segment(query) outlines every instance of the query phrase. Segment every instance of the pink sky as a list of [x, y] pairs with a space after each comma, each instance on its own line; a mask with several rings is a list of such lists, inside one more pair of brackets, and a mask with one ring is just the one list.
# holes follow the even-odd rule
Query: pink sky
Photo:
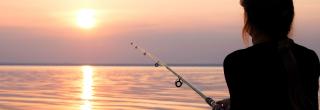
[[[11, 0], [2, 0], [0, 6], [0, 47], [0, 63], [79, 63], [83, 64], [92, 63], [150, 63], [142, 57], [128, 45], [130, 41], [135, 41], [155, 53], [161, 58], [170, 63], [176, 63], [189, 64], [193, 63], [202, 64], [221, 64], [225, 56], [232, 51], [239, 49], [244, 48], [241, 40], [242, 16], [243, 11], [238, 1], [232, 0], [31, 0], [21, 0], [17, 1]], [[320, 52], [320, 33], [319, 29], [320, 23], [320, 0], [295, 0], [296, 12], [296, 16], [293, 35], [297, 42], [317, 51], [318, 55]], [[97, 26], [89, 30], [80, 29], [76, 24], [76, 12], [84, 8], [89, 8], [96, 11]]]

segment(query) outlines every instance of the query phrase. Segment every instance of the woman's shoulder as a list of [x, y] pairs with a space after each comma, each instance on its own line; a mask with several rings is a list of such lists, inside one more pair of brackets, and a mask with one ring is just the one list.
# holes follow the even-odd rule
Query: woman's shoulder
[[238, 61], [244, 59], [244, 57], [248, 56], [245, 54], [248, 54], [248, 49], [239, 49], [241, 50], [237, 50], [227, 55], [224, 60], [224, 65], [229, 65], [231, 63], [236, 62], [240, 62]]
[[[240, 63], [242, 64], [248, 61], [252, 60], [252, 56], [255, 57], [255, 55], [260, 54], [258, 55], [268, 56], [269, 54], [276, 53], [276, 51], [269, 51], [266, 49], [275, 48], [271, 45], [266, 44], [262, 44], [260, 45], [252, 46], [244, 49], [240, 49], [233, 52], [227, 55], [224, 60], [224, 65], [233, 65], [236, 63]], [[318, 61], [319, 58], [316, 52], [311, 49], [308, 48], [298, 44], [294, 43], [293, 47], [295, 51], [296, 55], [301, 56], [308, 59], [313, 59], [317, 61]], [[272, 53], [267, 53], [270, 52]], [[264, 54], [261, 54], [262, 53]]]
[[316, 55], [316, 52], [313, 50], [301, 45], [295, 43], [294, 46], [294, 48], [302, 53], [306, 53]]
[[316, 61], [320, 61], [318, 60], [319, 58], [316, 52], [313, 50], [301, 45], [295, 43], [294, 45], [294, 49], [296, 52], [294, 53], [298, 54], [298, 55], [303, 57], [307, 59], [315, 59]]
[[264, 50], [265, 50], [266, 46], [267, 48], [269, 47], [267, 43], [262, 43], [264, 44], [260, 44], [252, 46], [242, 49], [237, 50], [227, 55], [225, 59], [225, 60], [229, 61], [227, 60], [243, 59], [244, 59], [252, 55], [253, 54], [258, 53]]
[[225, 60], [227, 60], [234, 59], [232, 60], [239, 59], [243, 59], [249, 56], [253, 53], [255, 53], [255, 52], [260, 49], [257, 48], [260, 48], [255, 46], [251, 46], [243, 49], [241, 49], [234, 51], [226, 56]]
[[239, 49], [241, 50], [237, 50], [227, 55], [225, 59], [233, 59], [238, 57], [241, 56], [246, 53], [246, 49]]
[[241, 65], [249, 63], [250, 61], [259, 60], [261, 60], [258, 58], [262, 58], [270, 56], [276, 52], [276, 47], [275, 43], [271, 42], [265, 42], [267, 43], [262, 43], [258, 44], [242, 49], [237, 50], [227, 55], [224, 60], [224, 64], [232, 63], [232, 65], [236, 63], [238, 64], [236, 65]]

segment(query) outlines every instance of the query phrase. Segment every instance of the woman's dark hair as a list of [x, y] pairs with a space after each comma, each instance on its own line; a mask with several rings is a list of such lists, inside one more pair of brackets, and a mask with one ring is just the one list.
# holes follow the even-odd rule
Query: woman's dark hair
[[277, 40], [281, 39], [286, 38], [290, 32], [292, 24], [294, 17], [294, 8], [293, 1], [291, 0], [240, 0], [241, 4], [243, 7], [245, 11], [245, 24], [243, 30], [243, 37], [245, 42], [247, 41], [248, 43], [248, 35], [251, 35], [256, 33], [260, 33], [269, 36], [273, 40]]

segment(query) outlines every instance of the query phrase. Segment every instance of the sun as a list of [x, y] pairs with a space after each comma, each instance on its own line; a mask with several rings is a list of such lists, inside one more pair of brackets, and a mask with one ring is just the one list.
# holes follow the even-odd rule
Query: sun
[[76, 22], [79, 27], [85, 29], [89, 29], [93, 28], [96, 24], [96, 20], [95, 16], [96, 16], [95, 10], [91, 9], [82, 9], [78, 11], [76, 18]]

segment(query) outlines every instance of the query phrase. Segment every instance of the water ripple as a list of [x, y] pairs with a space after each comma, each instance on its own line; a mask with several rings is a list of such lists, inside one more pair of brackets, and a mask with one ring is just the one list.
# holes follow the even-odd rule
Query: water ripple
[[[89, 66], [83, 67], [44, 66], [39, 67], [35, 66], [29, 67], [16, 66], [14, 67], [0, 67], [0, 110], [39, 110], [43, 109], [48, 110], [116, 110], [131, 109], [148, 110], [152, 109], [157, 110], [179, 110], [183, 109], [192, 110], [205, 110], [210, 109], [201, 98], [185, 85], [181, 88], [176, 88], [173, 83], [177, 79], [163, 68], [143, 67], [93, 67]], [[202, 90], [208, 95], [220, 99], [227, 97], [228, 94], [223, 74], [223, 69], [220, 67], [176, 67], [174, 69], [181, 74], [188, 80]]]

